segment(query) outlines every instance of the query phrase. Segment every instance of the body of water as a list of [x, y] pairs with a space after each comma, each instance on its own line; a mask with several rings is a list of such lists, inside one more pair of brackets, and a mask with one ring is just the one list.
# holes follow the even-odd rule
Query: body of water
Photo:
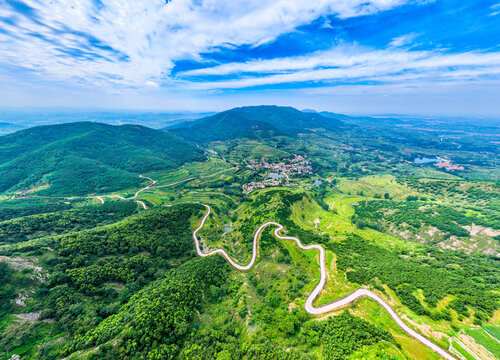
[[421, 158], [415, 158], [414, 161], [417, 164], [424, 164], [429, 163], [436, 162], [440, 161], [436, 158], [428, 158], [425, 157]]

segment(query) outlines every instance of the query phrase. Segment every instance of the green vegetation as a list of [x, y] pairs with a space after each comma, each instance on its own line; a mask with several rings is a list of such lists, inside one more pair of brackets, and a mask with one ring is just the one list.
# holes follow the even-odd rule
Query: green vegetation
[[461, 346], [458, 342], [454, 341], [452, 343], [452, 347], [461, 355], [466, 359], [469, 360], [475, 360], [477, 359], [473, 356]]
[[203, 287], [218, 286], [224, 283], [227, 266], [222, 258], [194, 259], [179, 268], [165, 274], [165, 278], [154, 282], [146, 287], [131, 298], [125, 305], [121, 307], [118, 313], [107, 318], [99, 326], [83, 335], [75, 338], [74, 342], [62, 351], [67, 354], [79, 349], [93, 347], [118, 339], [118, 346], [107, 346], [92, 353], [90, 359], [100, 359], [102, 355], [111, 358], [127, 357], [133, 359], [166, 359], [173, 358], [179, 351], [185, 337], [191, 330], [195, 310], [200, 309], [203, 293]]
[[0, 201], [0, 221], [2, 221], [37, 214], [45, 214], [70, 209], [72, 208], [72, 202], [67, 200], [48, 199], [40, 198], [27, 198], [25, 199], [20, 199]]
[[37, 127], [0, 137], [0, 192], [26, 190], [45, 184], [50, 186], [38, 192], [42, 194], [53, 195], [81, 195], [97, 192], [108, 192], [138, 186], [143, 182], [136, 175], [145, 172], [168, 169], [179, 166], [188, 161], [200, 160], [203, 158], [199, 150], [175, 136], [168, 133], [139, 126], [126, 125], [122, 126], [114, 126], [97, 123], [83, 122]]
[[[474, 316], [477, 322], [488, 321], [497, 308], [498, 296], [494, 291], [500, 279], [497, 265], [495, 259], [487, 256], [478, 256], [471, 257], [430, 248], [418, 253], [411, 253], [404, 251], [397, 253], [373, 244], [358, 236], [352, 234], [344, 242], [332, 243], [327, 247], [340, 257], [336, 265], [341, 269], [348, 270], [347, 277], [350, 281], [360, 284], [370, 284], [383, 291], [379, 284], [387, 284], [398, 296], [403, 304], [407, 306], [418, 315], [426, 315], [436, 320], [443, 319], [451, 321], [451, 313], [445, 309], [436, 309], [437, 303], [449, 294], [455, 297], [448, 307], [464, 317], [470, 316], [469, 308], [474, 309]], [[415, 295], [416, 289], [422, 289], [425, 303], [420, 302]]]
[[[7, 263], [0, 262], [0, 319], [4, 320], [8, 313], [11, 309], [10, 302], [13, 298], [15, 296], [13, 283], [14, 277], [13, 278], [14, 272], [11, 268]], [[3, 331], [5, 326], [5, 320], [0, 323], [0, 331]]]
[[[190, 218], [201, 211], [201, 207], [181, 205], [174, 208], [159, 208], [130, 216], [113, 224], [94, 228], [90, 230], [82, 230], [57, 237], [43, 237], [39, 244], [30, 247], [22, 256], [37, 256], [42, 259], [44, 268], [48, 269], [50, 276], [46, 282], [37, 284], [37, 291], [28, 307], [32, 311], [42, 311], [42, 319], [53, 319], [54, 323], [35, 324], [26, 328], [25, 332], [33, 344], [59, 333], [80, 334], [94, 327], [104, 319], [116, 313], [120, 307], [128, 301], [131, 296], [147, 284], [166, 276], [178, 261], [189, 259], [192, 245]], [[29, 282], [18, 280], [13, 286], [5, 286], [2, 295], [12, 297], [13, 293], [34, 286], [33, 279]], [[74, 231], [74, 225], [70, 222], [60, 222], [60, 230], [64, 233], [64, 224]], [[12, 283], [10, 273], [6, 271], [2, 281]], [[17, 254], [15, 249], [2, 253], [13, 257]], [[48, 352], [42, 358], [53, 358], [52, 350], [42, 350]], [[5, 331], [11, 332], [17, 325], [13, 322]], [[121, 217], [128, 216], [126, 206], [121, 213]], [[36, 351], [31, 346], [23, 351]], [[55, 251], [48, 250], [47, 245], [53, 247]], [[116, 212], [121, 207], [114, 205]], [[28, 280], [29, 273], [22, 277]], [[96, 209], [93, 215], [101, 213]], [[114, 207], [107, 206], [108, 211]], [[212, 274], [206, 271], [206, 276]]]
[[[135, 126], [111, 126], [93, 123], [79, 123], [35, 128], [0, 138], [0, 192], [0, 316], [0, 360], [19, 354], [24, 359], [73, 360], [112, 359], [274, 359], [293, 360], [352, 359], [438, 359], [436, 354], [406, 334], [376, 302], [366, 298], [323, 317], [313, 317], [304, 310], [304, 302], [319, 280], [318, 252], [301, 250], [294, 242], [274, 238], [271, 226], [260, 235], [257, 264], [245, 272], [233, 270], [221, 256], [198, 259], [194, 251], [192, 234], [206, 210], [200, 203], [209, 204], [213, 210], [200, 233], [204, 249], [223, 248], [241, 264], [249, 262], [254, 231], [265, 221], [277, 221], [284, 225], [283, 234], [299, 237], [304, 244], [321, 244], [326, 250], [327, 283], [315, 304], [324, 305], [362, 286], [378, 294], [411, 326], [445, 349], [450, 345], [467, 359], [472, 358], [461, 345], [464, 331], [492, 352], [497, 351], [499, 331], [499, 251], [499, 182], [494, 180], [498, 150], [485, 137], [454, 133], [454, 138], [438, 137], [432, 131], [408, 129], [395, 119], [381, 119], [378, 129], [370, 119], [300, 112], [295, 109], [265, 106], [233, 109], [176, 129], [175, 133], [199, 145], [190, 144], [172, 134]], [[464, 166], [464, 170], [447, 171], [428, 164], [414, 164], [414, 157], [448, 157], [452, 163]], [[267, 180], [283, 174], [282, 182], [243, 193], [243, 185]], [[139, 173], [157, 181], [153, 186], [143, 188], [151, 183]], [[432, 122], [419, 125], [433, 129]], [[292, 160], [301, 156], [300, 165]]]
[[500, 228], [500, 215], [488, 218], [463, 211], [458, 210], [449, 206], [437, 205], [431, 204], [413, 199], [408, 200], [409, 196], [406, 202], [386, 201], [362, 201], [355, 208], [357, 216], [368, 221], [364, 225], [377, 229], [380, 229], [384, 222], [395, 225], [400, 227], [405, 224], [415, 230], [419, 229], [426, 226], [432, 226], [446, 234], [446, 237], [454, 236], [461, 237], [465, 237], [469, 236], [469, 232], [463, 227], [474, 224], [496, 228]]
[[499, 340], [500, 340], [500, 326], [489, 325], [485, 324], [487, 325], [483, 325], [484, 330], [486, 331], [494, 337]]
[[235, 108], [212, 116], [195, 123], [191, 126], [187, 128], [180, 128], [172, 131], [178, 134], [184, 138], [192, 141], [203, 142], [221, 140], [227, 140], [237, 138], [254, 138], [258, 139], [267, 138], [279, 135], [286, 135], [295, 136], [300, 132], [319, 127], [334, 131], [339, 130], [343, 124], [339, 121], [325, 118], [318, 114], [314, 114], [304, 113], [290, 107], [266, 106], [256, 106], [252, 107], [247, 107]]
[[500, 355], [500, 342], [494, 338], [482, 329], [469, 329], [465, 331], [469, 336], [473, 338], [476, 342], [482, 346], [498, 358]]
[[393, 336], [388, 332], [377, 327], [370, 323], [352, 315], [346, 311], [336, 317], [330, 317], [326, 322], [310, 322], [305, 324], [301, 332], [305, 338], [306, 342], [312, 345], [317, 345], [321, 340], [323, 358], [329, 360], [336, 360], [347, 359], [350, 354], [364, 346], [371, 345], [381, 341], [387, 341], [395, 343]]
[[108, 202], [99, 207], [89, 206], [82, 207], [71, 210], [52, 212], [36, 215], [31, 215], [1, 222], [0, 223], [0, 245], [3, 243], [13, 243], [44, 236], [61, 234], [71, 231], [77, 231], [92, 228], [98, 225], [116, 222], [121, 219], [136, 212], [137, 206], [134, 202]]

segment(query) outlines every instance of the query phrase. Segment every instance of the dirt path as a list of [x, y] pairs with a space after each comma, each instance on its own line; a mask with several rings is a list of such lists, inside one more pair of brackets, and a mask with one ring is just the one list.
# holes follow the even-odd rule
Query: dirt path
[[273, 233], [278, 239], [295, 241], [300, 249], [305, 250], [318, 250], [319, 254], [320, 272], [320, 280], [306, 300], [305, 309], [310, 315], [319, 315], [339, 309], [349, 305], [361, 298], [367, 297], [378, 303], [391, 317], [403, 331], [445, 359], [450, 360], [457, 360], [457, 358], [408, 326], [398, 315], [389, 304], [373, 292], [363, 288], [359, 288], [348, 295], [323, 306], [315, 307], [313, 303], [325, 286], [326, 280], [326, 270], [325, 263], [326, 253], [322, 246], [316, 244], [308, 245], [303, 245], [299, 239], [295, 237], [279, 235], [279, 232], [285, 228], [277, 222], [267, 222], [261, 225], [256, 231], [254, 235], [251, 261], [246, 265], [241, 265], [237, 263], [229, 256], [225, 250], [219, 248], [206, 253], [201, 250], [197, 234], [203, 227], [211, 211], [210, 206], [203, 204], [206, 207], [207, 211], [199, 227], [193, 233], [193, 237], [195, 244], [197, 254], [201, 257], [205, 257], [217, 254], [221, 255], [235, 268], [242, 271], [251, 269], [255, 263], [257, 255], [257, 247], [258, 239], [262, 231], [268, 226], [277, 226]]
[[94, 197], [102, 203], [100, 204], [104, 204], [105, 202], [104, 198], [100, 196], [99, 196]]
[[[93, 198], [97, 199], [98, 200], [103, 204], [105, 203], [105, 197], [110, 198], [118, 198], [121, 200], [133, 200], [137, 198], [141, 192], [142, 192], [149, 189], [154, 186], [157, 182], [157, 181], [149, 177], [143, 175], [139, 175], [140, 178], [144, 178], [150, 180], [151, 182], [150, 184], [143, 188], [142, 188], [135, 193], [133, 197], [126, 198], [120, 195], [106, 195], [94, 196]], [[147, 209], [147, 208], [146, 204], [142, 201], [136, 200], [135, 202], [139, 204], [143, 209]]]

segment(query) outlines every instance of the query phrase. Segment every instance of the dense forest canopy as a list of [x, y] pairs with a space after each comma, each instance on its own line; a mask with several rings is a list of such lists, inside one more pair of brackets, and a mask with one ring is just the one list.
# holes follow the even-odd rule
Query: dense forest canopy
[[[274, 236], [274, 226], [266, 227], [258, 239], [256, 264], [249, 270], [240, 272], [219, 255], [198, 258], [192, 237], [210, 205], [211, 212], [198, 234], [201, 252], [222, 248], [240, 265], [251, 260], [255, 230], [269, 220], [283, 225], [280, 235], [296, 237], [305, 245], [320, 244], [325, 250], [326, 282], [313, 306], [329, 304], [362, 288], [379, 297], [412, 329], [458, 358], [474, 359], [486, 350], [498, 356], [499, 321], [500, 247], [499, 211], [498, 151], [476, 126], [450, 130], [431, 121], [414, 123], [425, 130], [413, 129], [411, 121], [385, 118], [377, 128], [375, 119], [299, 111], [292, 108], [265, 106], [237, 108], [195, 121], [174, 131], [177, 135], [133, 125], [113, 126], [96, 123], [77, 123], [29, 129], [0, 138], [0, 216], [0, 360], [20, 355], [21, 359], [76, 360], [110, 359], [190, 359], [375, 360], [438, 359], [438, 355], [407, 332], [374, 300], [361, 298], [344, 307], [318, 316], [306, 311], [305, 302], [320, 279], [318, 250], [303, 250], [293, 241]], [[426, 157], [433, 161], [418, 164], [413, 159]]]
[[[78, 122], [65, 124], [35, 127], [0, 137], [0, 192], [11, 191], [28, 190], [36, 186], [42, 186], [41, 194], [54, 195], [81, 195], [97, 192], [108, 192], [137, 186], [143, 182], [137, 175], [145, 172], [170, 169], [191, 161], [200, 161], [205, 158], [196, 147], [169, 133], [155, 130], [137, 125], [129, 125], [115, 126], [90, 122]], [[44, 184], [49, 186], [44, 190]]]

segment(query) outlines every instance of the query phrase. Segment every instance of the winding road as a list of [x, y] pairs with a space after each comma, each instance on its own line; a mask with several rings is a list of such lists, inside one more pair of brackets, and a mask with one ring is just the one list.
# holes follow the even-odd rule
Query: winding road
[[257, 247], [258, 239], [263, 230], [268, 226], [276, 226], [273, 235], [279, 239], [295, 241], [301, 250], [312, 250], [314, 249], [319, 251], [320, 274], [320, 280], [305, 302], [305, 310], [312, 315], [321, 315], [344, 307], [364, 297], [368, 297], [378, 303], [391, 317], [403, 331], [445, 359], [450, 360], [458, 360], [454, 356], [411, 328], [404, 322], [387, 302], [373, 292], [363, 288], [359, 288], [348, 295], [325, 305], [315, 307], [313, 303], [323, 289], [326, 282], [325, 251], [323, 247], [317, 244], [309, 245], [303, 245], [299, 239], [295, 237], [279, 235], [279, 232], [285, 228], [277, 222], [267, 222], [261, 225], [254, 234], [252, 249], [252, 256], [250, 262], [246, 265], [241, 265], [235, 262], [227, 253], [224, 249], [217, 249], [206, 253], [201, 250], [197, 234], [203, 227], [211, 211], [210, 205], [202, 204], [206, 207], [207, 211], [202, 220], [201, 224], [193, 233], [193, 237], [195, 244], [197, 254], [201, 257], [205, 257], [220, 254], [235, 268], [239, 270], [244, 271], [251, 269], [255, 263], [257, 255]]
[[135, 193], [133, 197], [126, 198], [120, 195], [108, 195], [94, 196], [94, 198], [98, 200], [102, 203], [103, 205], [105, 201], [104, 199], [105, 197], [112, 198], [118, 198], [121, 200], [133, 200], [138, 204], [144, 209], [148, 209], [146, 205], [143, 201], [135, 200], [141, 192], [142, 192], [149, 189], [154, 186], [157, 182], [157, 181], [149, 177], [143, 175], [139, 175], [140, 178], [144, 178], [150, 180], [151, 184], [147, 185], [146, 187], [142, 188]]
[[[239, 270], [244, 271], [251, 269], [254, 265], [257, 257], [257, 249], [258, 239], [263, 230], [269, 226], [275, 226], [274, 235], [276, 238], [284, 240], [295, 241], [300, 249], [305, 250], [319, 250], [320, 276], [320, 280], [305, 302], [305, 310], [312, 315], [321, 315], [347, 306], [361, 298], [366, 297], [371, 299], [378, 303], [391, 317], [403, 331], [445, 359], [450, 360], [457, 360], [457, 358], [408, 326], [398, 315], [388, 303], [372, 291], [362, 288], [357, 289], [348, 295], [338, 299], [330, 303], [317, 307], [313, 304], [323, 289], [326, 283], [326, 269], [325, 264], [326, 254], [324, 248], [318, 244], [303, 245], [299, 239], [295, 237], [279, 235], [279, 232], [285, 228], [277, 222], [267, 222], [262, 224], [255, 232], [252, 246], [252, 256], [250, 262], [246, 265], [240, 265], [233, 260], [224, 249], [216, 249], [206, 253], [201, 250], [197, 234], [203, 227], [211, 212], [210, 206], [203, 204], [206, 207], [207, 211], [202, 220], [201, 224], [193, 233], [193, 237], [198, 256], [205, 257], [220, 254], [235, 268]], [[146, 178], [152, 183], [137, 191], [132, 197], [126, 198], [119, 195], [108, 195], [94, 196], [99, 202], [104, 203], [104, 197], [115, 197], [124, 200], [133, 200], [147, 210], [146, 204], [143, 201], [135, 200], [140, 193], [153, 187], [158, 182], [151, 178], [140, 174], [140, 178]], [[177, 183], [175, 183], [166, 185], [171, 186]], [[192, 179], [186, 179], [180, 182]], [[158, 188], [166, 186], [158, 186]]]
[[121, 200], [134, 200], [138, 204], [144, 209], [148, 209], [146, 205], [143, 201], [136, 200], [140, 193], [149, 189], [154, 188], [161, 188], [173, 186], [178, 184], [199, 178], [206, 178], [211, 177], [230, 170], [237, 169], [237, 166], [232, 168], [226, 169], [212, 174], [195, 176], [185, 179], [169, 184], [158, 186], [153, 186], [159, 182], [150, 177], [143, 175], [139, 175], [140, 178], [148, 179], [151, 183], [143, 188], [142, 188], [135, 193], [134, 196], [126, 198], [120, 195], [115, 194], [113, 195], [107, 195], [91, 196], [98, 200], [102, 204], [106, 203], [104, 197], [111, 198], [117, 198]]

